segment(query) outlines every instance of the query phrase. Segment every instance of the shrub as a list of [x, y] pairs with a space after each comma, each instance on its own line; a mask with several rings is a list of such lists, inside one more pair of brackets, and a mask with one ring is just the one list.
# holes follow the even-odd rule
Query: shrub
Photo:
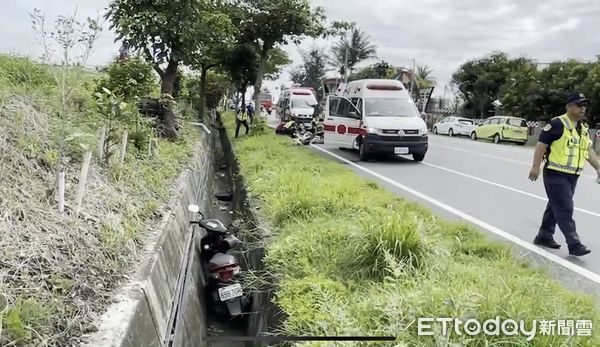
[[157, 84], [157, 79], [151, 66], [142, 59], [138, 57], [134, 57], [126, 60], [114, 62], [107, 67], [107, 76], [98, 80], [95, 90], [95, 92], [102, 92], [102, 88], [106, 88], [110, 90], [116, 95], [121, 97], [126, 101], [131, 101], [141, 97], [146, 96], [155, 91]]

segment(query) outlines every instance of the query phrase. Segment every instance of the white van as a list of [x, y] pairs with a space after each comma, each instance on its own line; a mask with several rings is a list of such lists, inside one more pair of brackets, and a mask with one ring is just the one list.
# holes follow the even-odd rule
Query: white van
[[314, 108], [318, 103], [313, 90], [309, 88], [300, 88], [296, 87], [283, 90], [279, 98], [277, 108], [277, 117], [282, 121], [289, 119], [301, 121], [310, 122], [314, 112]]
[[361, 160], [365, 161], [378, 154], [411, 155], [415, 161], [422, 161], [428, 149], [428, 132], [427, 127], [410, 95], [402, 83], [397, 80], [370, 79], [353, 81], [347, 84], [340, 95], [328, 96], [324, 112], [324, 140], [325, 144], [337, 146], [341, 148], [358, 149]]

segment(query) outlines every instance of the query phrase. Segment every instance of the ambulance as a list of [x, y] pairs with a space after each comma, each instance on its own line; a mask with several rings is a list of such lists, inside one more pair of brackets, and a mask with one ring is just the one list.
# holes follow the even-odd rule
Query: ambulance
[[324, 143], [344, 149], [353, 149], [358, 150], [360, 159], [366, 161], [379, 155], [411, 155], [414, 160], [419, 162], [424, 160], [428, 147], [428, 132], [426, 124], [409, 93], [400, 81], [388, 79], [367, 79], [354, 81], [340, 86], [334, 95], [329, 95], [325, 104], [324, 115]]

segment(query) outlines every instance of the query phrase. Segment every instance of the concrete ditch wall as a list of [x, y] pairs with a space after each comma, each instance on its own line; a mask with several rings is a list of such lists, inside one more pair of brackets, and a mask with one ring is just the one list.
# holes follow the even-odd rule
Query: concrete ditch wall
[[176, 331], [173, 337], [173, 346], [205, 346], [205, 310], [199, 293], [202, 288], [199, 257], [196, 251], [192, 237], [201, 237], [202, 235], [193, 236], [189, 221], [193, 217], [186, 207], [191, 203], [197, 203], [205, 215], [212, 215], [212, 178], [214, 174], [214, 149], [215, 133], [208, 135], [200, 130], [202, 139], [196, 147], [197, 151], [190, 161], [189, 169], [183, 174], [179, 181], [178, 191], [172, 211], [164, 219], [157, 237], [146, 249], [147, 254], [141, 263], [140, 269], [126, 286], [122, 288], [114, 298], [114, 304], [110, 306], [97, 324], [98, 330], [94, 335], [83, 337], [86, 342], [83, 346], [114, 347], [143, 347], [162, 346], [166, 335], [171, 315], [176, 288], [186, 253], [190, 248], [191, 254], [188, 263], [186, 286], [177, 315]]

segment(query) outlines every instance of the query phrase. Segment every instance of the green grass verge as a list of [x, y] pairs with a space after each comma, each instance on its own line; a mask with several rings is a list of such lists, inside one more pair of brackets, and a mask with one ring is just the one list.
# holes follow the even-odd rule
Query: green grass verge
[[[26, 58], [0, 54], [0, 130], [4, 136], [0, 141], [0, 165], [6, 184], [0, 186], [0, 205], [11, 208], [0, 208], [0, 242], [3, 254], [0, 270], [1, 283], [0, 346], [76, 346], [72, 339], [94, 328], [90, 325], [110, 302], [110, 292], [124, 280], [123, 276], [139, 256], [138, 252], [146, 244], [148, 233], [159, 227], [166, 204], [174, 192], [174, 183], [189, 162], [194, 146], [199, 140], [200, 133], [196, 127], [184, 122], [178, 141], [159, 140], [157, 157], [149, 156], [147, 149], [136, 149], [132, 131], [123, 167], [113, 162], [109, 166], [101, 165], [97, 158], [98, 132], [104, 117], [96, 111], [93, 95], [95, 79], [102, 74], [84, 71], [81, 85], [76, 87], [65, 126], [66, 137], [65, 156], [69, 159], [65, 167], [67, 183], [66, 202], [73, 205], [85, 145], [94, 150], [83, 203], [83, 217], [58, 215], [53, 195], [47, 195], [49, 186], [53, 184], [58, 156], [58, 145], [61, 126], [58, 115], [61, 108], [59, 93], [50, 67], [36, 63]], [[191, 110], [180, 110], [189, 119], [196, 117]], [[116, 124], [117, 132], [124, 130], [123, 124]], [[119, 135], [113, 145], [120, 146]]]
[[[418, 336], [416, 319], [423, 317], [477, 318], [480, 322], [494, 318], [523, 320], [529, 328], [534, 320], [591, 320], [595, 326], [600, 322], [595, 300], [591, 297], [570, 292], [551, 279], [547, 274], [515, 259], [507, 245], [488, 241], [477, 231], [465, 224], [451, 223], [438, 218], [419, 205], [400, 199], [341, 165], [328, 160], [306, 148], [293, 146], [289, 137], [276, 136], [271, 129], [233, 140], [234, 150], [250, 193], [262, 203], [262, 213], [274, 228], [273, 242], [268, 246], [266, 259], [268, 270], [280, 278], [275, 302], [289, 315], [281, 329], [288, 334], [309, 335], [327, 335], [390, 334], [399, 337], [396, 343], [366, 343], [344, 344], [351, 346], [600, 346], [599, 334], [588, 337], [545, 336], [540, 333], [529, 343], [524, 336], [473, 336], [452, 334], [447, 339], [438, 331], [433, 337]], [[229, 133], [234, 129], [233, 114], [224, 114], [224, 121]], [[326, 343], [306, 343], [301, 346], [334, 346]]]

